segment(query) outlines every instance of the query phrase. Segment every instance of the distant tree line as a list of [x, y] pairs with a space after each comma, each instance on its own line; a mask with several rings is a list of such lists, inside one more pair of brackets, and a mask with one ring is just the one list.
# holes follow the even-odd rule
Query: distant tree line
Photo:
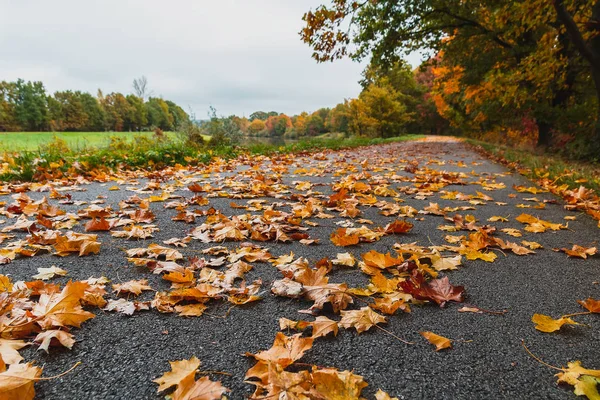
[[313, 137], [328, 133], [342, 133], [348, 136], [383, 137], [391, 137], [406, 133], [440, 133], [448, 127], [448, 123], [438, 115], [435, 104], [429, 95], [432, 79], [429, 71], [421, 70], [412, 71], [406, 64], [398, 63], [391, 68], [384, 70], [370, 66], [364, 73], [364, 78], [361, 82], [363, 89], [358, 97], [346, 100], [332, 108], [321, 108], [311, 113], [303, 112], [297, 115], [289, 116], [283, 113], [258, 111], [251, 114], [249, 118], [234, 116], [224, 118], [233, 122], [242, 134], [247, 136], [286, 137], [292, 138], [301, 137]]
[[80, 91], [58, 91], [51, 95], [47, 94], [42, 82], [26, 82], [20, 79], [15, 82], [0, 81], [0, 131], [139, 131], [159, 128], [164, 131], [174, 130], [181, 124], [189, 120], [188, 114], [174, 102], [155, 97], [144, 98], [147, 93], [147, 80], [143, 77], [134, 81], [135, 94], [126, 95], [116, 92], [105, 94], [99, 89], [96, 96]]

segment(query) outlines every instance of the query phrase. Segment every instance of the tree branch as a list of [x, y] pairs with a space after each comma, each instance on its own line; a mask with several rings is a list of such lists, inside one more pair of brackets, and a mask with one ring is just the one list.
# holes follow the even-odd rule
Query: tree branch
[[570, 14], [565, 8], [562, 0], [553, 0], [553, 5], [557, 13], [559, 19], [565, 27], [566, 31], [574, 45], [585, 59], [591, 64], [594, 69], [600, 69], [600, 57], [589, 47], [577, 25]]

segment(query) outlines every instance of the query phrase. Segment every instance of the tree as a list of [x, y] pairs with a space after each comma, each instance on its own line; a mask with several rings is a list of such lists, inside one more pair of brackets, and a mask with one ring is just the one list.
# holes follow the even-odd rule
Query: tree
[[21, 130], [21, 128], [16, 120], [15, 115], [16, 93], [16, 86], [14, 82], [0, 81], [0, 131], [16, 131]]
[[[590, 153], [600, 159], [600, 35], [598, 35], [600, 24], [600, 1], [578, 1], [572, 2], [571, 10], [568, 9], [563, 0], [553, 0], [552, 4], [557, 14], [558, 18], [565, 30], [568, 37], [580, 55], [589, 65], [591, 72], [592, 79], [594, 83], [597, 104], [596, 119], [594, 129], [594, 136], [590, 148]], [[575, 21], [573, 15], [577, 16], [579, 24]]]
[[[448, 80], [458, 84], [457, 99], [465, 100], [456, 104], [463, 115], [493, 127], [507, 117], [510, 125], [526, 117], [534, 118], [538, 128], [538, 144], [543, 145], [549, 142], [553, 133], [565, 119], [567, 108], [579, 108], [589, 104], [585, 87], [586, 75], [580, 72], [580, 60], [573, 56], [573, 47], [557, 24], [558, 17], [552, 9], [552, 4], [535, 0], [523, 0], [516, 2], [500, 2], [489, 0], [478, 2], [427, 0], [380, 1], [360, 3], [348, 0], [335, 0], [331, 6], [322, 6], [305, 14], [306, 25], [300, 35], [314, 50], [313, 56], [319, 61], [326, 61], [348, 56], [358, 61], [370, 55], [374, 66], [388, 68], [398, 62], [405, 52], [420, 50], [439, 55], [448, 69], [460, 68], [462, 76], [460, 80]], [[585, 20], [584, 16], [592, 13], [593, 0], [573, 1], [573, 10], [579, 10], [578, 20]], [[555, 7], [563, 2], [555, 1]], [[587, 33], [591, 33], [588, 23]]]
[[269, 116], [265, 123], [265, 128], [269, 136], [283, 136], [288, 129], [292, 128], [292, 124], [291, 120], [286, 114], [280, 114], [276, 116]]
[[39, 131], [47, 128], [48, 120], [48, 111], [47, 96], [42, 82], [26, 82], [22, 79], [18, 79], [15, 84], [14, 89], [14, 116], [15, 120], [21, 129], [32, 131]]
[[82, 131], [85, 127], [88, 121], [88, 116], [81, 101], [81, 92], [63, 91], [56, 91], [52, 102], [50, 98], [48, 101], [51, 111], [51, 126], [53, 130], [62, 131]]
[[338, 104], [329, 112], [328, 117], [325, 123], [326, 128], [331, 132], [349, 133], [349, 115], [348, 102], [344, 102]]
[[95, 132], [103, 130], [105, 122], [105, 116], [104, 111], [101, 106], [98, 99], [86, 92], [77, 92], [85, 113], [87, 116], [87, 121], [83, 129], [85, 131]]
[[147, 110], [143, 102], [142, 98], [134, 95], [129, 95], [126, 97], [128, 104], [127, 112], [124, 124], [124, 129], [131, 131], [140, 131], [147, 126], [148, 121]]
[[133, 86], [134, 94], [143, 101], [145, 101], [147, 97], [151, 96], [152, 94], [148, 87], [148, 82], [147, 78], [143, 75], [139, 78], [137, 78], [133, 80]]
[[169, 100], [165, 100], [169, 110], [169, 114], [171, 115], [173, 123], [171, 124], [176, 127], [188, 120], [190, 118], [188, 114], [179, 106], [173, 102]]
[[265, 130], [266, 126], [264, 121], [260, 119], [257, 118], [252, 121], [248, 127], [248, 133], [251, 135], [257, 135], [261, 132]]
[[266, 121], [269, 117], [278, 115], [278, 113], [273, 111], [269, 112], [257, 111], [251, 114], [250, 113], [249, 119], [252, 120], [258, 119], [264, 121]]
[[151, 97], [145, 104], [147, 109], [148, 121], [150, 126], [157, 127], [165, 131], [169, 131], [173, 129], [174, 117], [169, 111], [169, 106], [163, 99]]
[[126, 97], [120, 93], [111, 93], [101, 98], [101, 103], [105, 113], [105, 126], [107, 130], [118, 131], [123, 131], [126, 122], [131, 114], [131, 106]]

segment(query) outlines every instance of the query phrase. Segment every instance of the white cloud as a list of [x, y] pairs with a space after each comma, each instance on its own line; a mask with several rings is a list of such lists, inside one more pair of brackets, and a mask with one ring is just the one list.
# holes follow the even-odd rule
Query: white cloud
[[311, 49], [300, 41], [301, 17], [304, 12], [319, 5], [322, 0], [170, 0], [52, 0], [0, 0], [0, 79], [42, 80], [49, 91], [70, 89], [88, 91], [95, 94], [96, 90], [130, 92], [132, 79], [145, 74], [154, 93], [196, 111], [198, 117], [204, 117], [209, 105], [214, 105], [220, 114], [249, 114], [257, 110], [273, 110], [293, 114], [335, 104], [346, 98], [358, 95], [360, 88], [357, 82], [364, 66], [347, 60], [318, 65], [311, 57]]

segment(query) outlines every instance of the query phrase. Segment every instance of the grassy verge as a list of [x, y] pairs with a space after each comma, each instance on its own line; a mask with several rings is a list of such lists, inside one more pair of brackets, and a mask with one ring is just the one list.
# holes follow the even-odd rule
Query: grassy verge
[[317, 139], [303, 140], [284, 146], [277, 146], [265, 144], [254, 144], [247, 147], [224, 146], [202, 147], [193, 146], [167, 137], [160, 139], [151, 136], [137, 135], [132, 140], [116, 137], [105, 148], [87, 148], [78, 151], [71, 149], [66, 141], [56, 136], [52, 142], [41, 145], [34, 151], [4, 151], [0, 156], [0, 181], [42, 181], [80, 175], [95, 177], [101, 177], [113, 172], [128, 170], [158, 170], [169, 166], [206, 164], [215, 157], [232, 158], [242, 154], [263, 155], [282, 153], [297, 153], [330, 149], [352, 148], [362, 146], [410, 140], [423, 137], [419, 135], [408, 135], [386, 139], [353, 138], [343, 139]]
[[250, 154], [267, 155], [277, 153], [298, 153], [328, 149], [337, 150], [345, 148], [354, 148], [364, 146], [405, 141], [414, 140], [425, 137], [423, 135], [404, 135], [402, 136], [384, 139], [382, 138], [365, 138], [361, 137], [343, 138], [318, 138], [304, 139], [282, 146], [278, 146], [258, 143], [249, 145], [245, 147]]
[[557, 156], [544, 154], [536, 154], [531, 151], [521, 150], [471, 139], [466, 139], [467, 142], [483, 150], [492, 156], [497, 161], [533, 180], [548, 179], [552, 181], [557, 185], [568, 185], [569, 189], [575, 189], [582, 186], [592, 189], [597, 193], [600, 193], [600, 166], [570, 161]]
[[[65, 141], [70, 149], [74, 151], [83, 151], [89, 148], [101, 148], [108, 147], [113, 137], [125, 140], [129, 142], [133, 141], [136, 136], [140, 136], [150, 138], [154, 132], [0, 132], [0, 148], [11, 151], [36, 151], [39, 147], [52, 142], [55, 137]], [[177, 133], [173, 132], [164, 132], [169, 139], [174, 140], [178, 139]]]

